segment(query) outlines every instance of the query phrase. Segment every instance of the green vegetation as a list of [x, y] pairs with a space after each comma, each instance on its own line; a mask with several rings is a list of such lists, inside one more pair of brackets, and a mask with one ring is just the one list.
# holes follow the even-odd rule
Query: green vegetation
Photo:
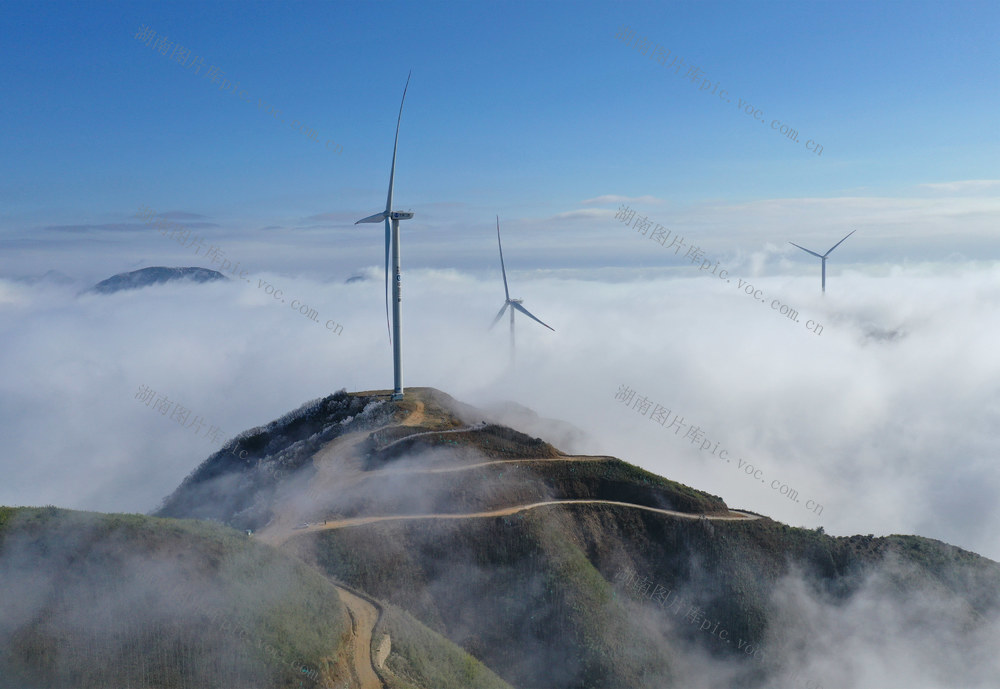
[[338, 650], [349, 630], [345, 612], [332, 586], [315, 571], [277, 551], [228, 528], [203, 522], [154, 518], [131, 514], [106, 515], [45, 508], [3, 508], [0, 512], [0, 608], [15, 612], [0, 622], [0, 674], [20, 687], [64, 687], [104, 689], [114, 686], [173, 688], [190, 687], [310, 687], [335, 663]]
[[[439, 473], [409, 473], [394, 477], [374, 473], [353, 484], [350, 494], [341, 496], [331, 511], [315, 514], [316, 519], [350, 517], [368, 514], [469, 513], [484, 512], [517, 505], [562, 499], [587, 499], [617, 501], [696, 514], [728, 514], [728, 508], [720, 498], [656, 476], [613, 458], [595, 458], [584, 462], [567, 459], [498, 463]], [[445, 463], [453, 467], [481, 462], [483, 457], [455, 458]]]
[[608, 458], [602, 461], [571, 462], [561, 463], [552, 462], [533, 465], [532, 470], [554, 491], [556, 498], [586, 498], [610, 500], [698, 514], [726, 514], [729, 508], [721, 498], [664, 478], [635, 466], [614, 458]]
[[[676, 686], [680, 661], [691, 645], [712, 656], [747, 660], [735, 641], [761, 647], [772, 636], [773, 595], [784, 578], [796, 577], [820, 599], [835, 605], [858, 592], [873, 573], [879, 573], [880, 592], [900, 606], [915, 592], [929, 592], [951, 602], [957, 624], [971, 629], [1000, 605], [1000, 567], [986, 559], [930, 540], [907, 536], [834, 538], [817, 529], [795, 528], [766, 519], [728, 521], [672, 517], [625, 505], [583, 504], [543, 506], [501, 517], [385, 521], [330, 530], [299, 532], [282, 547], [332, 578], [380, 600], [386, 611], [374, 634], [374, 647], [387, 632], [393, 645], [383, 673], [389, 689], [514, 686], [523, 689], [616, 689]], [[371, 434], [357, 446], [364, 470], [390, 469], [397, 460], [407, 458], [407, 472], [380, 471], [366, 475], [344, 466], [351, 490], [332, 497], [320, 517], [482, 512], [551, 500], [602, 500], [718, 517], [730, 513], [723, 500], [610, 457], [569, 457], [542, 440], [494, 424], [457, 432], [482, 416], [436, 390], [409, 389], [407, 399], [379, 406], [379, 417], [358, 425], [344, 414], [376, 398], [369, 393], [331, 398], [339, 411], [307, 411], [311, 421], [284, 436], [292, 423], [271, 425], [248, 436], [250, 448], [283, 465], [314, 472], [310, 459], [324, 441], [346, 428]], [[221, 521], [244, 519], [251, 508], [270, 515], [275, 493], [253, 481], [240, 481], [231, 503], [215, 505]], [[240, 625], [260, 627], [260, 618], [246, 613], [242, 602], [260, 595], [251, 577], [227, 579], [236, 602], [223, 610]], [[192, 515], [211, 493], [211, 480], [187, 482], [175, 495]], [[725, 629], [734, 641], [727, 644], [688, 621], [692, 613]], [[767, 686], [763, 666], [751, 665], [733, 686]], [[326, 660], [324, 676], [339, 677], [343, 661], [342, 653]], [[308, 630], [266, 625], [273, 633], [306, 636]], [[662, 592], [669, 590], [680, 610], [673, 613], [663, 605]], [[620, 573], [634, 573], [639, 586], [626, 588]], [[306, 652], [299, 645], [279, 647], [281, 652]], [[412, 464], [418, 455], [426, 461], [421, 469]], [[10, 516], [0, 511], [0, 528]]]
[[[833, 538], [814, 530], [791, 527], [768, 519], [721, 522], [676, 519], [623, 506], [581, 504], [542, 508], [505, 517], [449, 521], [389, 522], [316, 533], [301, 537], [300, 548], [315, 554], [319, 566], [331, 575], [402, 608], [485, 663], [510, 684], [527, 689], [557, 686], [611, 688], [670, 685], [675, 651], [657, 642], [658, 634], [698, 646], [711, 655], [745, 659], [734, 640], [766, 647], [773, 591], [782, 578], [799, 572], [816, 591], [835, 598], [849, 596], [863, 583], [865, 574], [883, 566], [887, 553], [911, 549], [923, 558], [908, 581], [911, 586], [928, 587], [982, 570], [977, 589], [984, 598], [982, 611], [997, 604], [997, 566], [972, 554], [950, 556], [947, 548], [922, 539]], [[684, 608], [673, 614], [646, 597], [631, 595], [614, 577], [625, 568], [672, 592]], [[726, 630], [735, 642], [727, 644], [684, 619], [691, 607]], [[969, 597], [968, 587], [952, 586], [953, 595]], [[538, 665], [524, 665], [527, 657]]]
[[[309, 534], [298, 539], [301, 552], [314, 552], [318, 565], [333, 577], [400, 607], [489, 666], [512, 685], [523, 688], [560, 686], [603, 687], [638, 686], [650, 673], [660, 678], [669, 676], [669, 656], [650, 639], [636, 634], [625, 607], [613, 594], [606, 578], [591, 564], [585, 543], [575, 538], [573, 524], [598, 506], [551, 507], [503, 518], [476, 519], [462, 522], [397, 522]], [[527, 657], [538, 660], [536, 665], [524, 664]]]
[[387, 662], [388, 672], [383, 674], [388, 689], [513, 689], [484, 665], [439, 634], [427, 628], [406, 612], [395, 606], [386, 605], [381, 620], [376, 630], [390, 634], [392, 652]]
[[403, 426], [393, 426], [381, 429], [372, 434], [374, 450], [372, 469], [402, 456], [434, 448], [452, 448], [473, 447], [481, 459], [535, 459], [563, 457], [562, 453], [541, 439], [531, 437], [509, 428], [490, 424], [473, 430], [459, 431], [452, 429], [462, 427], [456, 418], [448, 422], [439, 420], [430, 433], [427, 427]]

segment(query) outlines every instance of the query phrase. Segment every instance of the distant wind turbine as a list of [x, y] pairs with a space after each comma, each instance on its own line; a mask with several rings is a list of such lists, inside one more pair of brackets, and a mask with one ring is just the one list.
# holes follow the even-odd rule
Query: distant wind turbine
[[515, 352], [515, 319], [514, 314], [515, 310], [520, 312], [549, 329], [553, 331], [555, 330], [543, 322], [532, 314], [522, 306], [523, 300], [510, 298], [506, 277], [500, 237], [499, 220], [497, 215], [497, 225], [498, 245], [505, 291], [505, 303], [490, 326], [491, 330], [503, 316], [509, 305], [510, 309], [510, 337], [511, 363], [514, 364]]
[[857, 230], [852, 230], [852, 231], [828, 250], [825, 254], [821, 255], [792, 242], [788, 242], [806, 252], [821, 259], [821, 278], [822, 290], [825, 294], [826, 260], [832, 251]]
[[401, 351], [401, 286], [399, 220], [412, 218], [414, 214], [409, 211], [392, 211], [395, 164], [401, 114], [410, 76], [408, 75], [398, 115], [386, 207], [384, 211], [364, 218], [354, 224], [385, 222], [385, 281], [387, 330], [389, 326], [389, 297], [388, 290], [390, 251], [391, 247], [393, 281], [392, 316], [392, 328], [389, 338], [393, 348], [394, 380], [394, 390], [391, 399], [398, 400], [403, 398]]

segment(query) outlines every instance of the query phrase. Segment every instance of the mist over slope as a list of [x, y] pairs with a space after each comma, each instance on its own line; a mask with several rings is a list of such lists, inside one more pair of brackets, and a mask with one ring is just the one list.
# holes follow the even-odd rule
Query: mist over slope
[[[780, 520], [841, 535], [919, 533], [1000, 559], [1000, 474], [994, 461], [1000, 372], [995, 351], [999, 276], [995, 267], [885, 267], [884, 273], [844, 271], [823, 298], [814, 271], [800, 280], [745, 272], [757, 288], [800, 310], [798, 325], [722, 282], [709, 280], [688, 266], [600, 272], [588, 280], [561, 271], [523, 272], [517, 279], [522, 291], [558, 331], [518, 329], [518, 369], [510, 370], [507, 332], [486, 330], [504, 292], [499, 275], [413, 268], [408, 273], [407, 341], [408, 383], [433, 385], [487, 410], [498, 400], [514, 399], [548, 418], [564, 419], [589, 434], [585, 440], [522, 425], [514, 416], [493, 418], [569, 452], [609, 454]], [[75, 289], [0, 281], [0, 331], [9, 347], [0, 362], [0, 434], [7, 439], [0, 504], [51, 504], [100, 511], [146, 511], [177, 487], [193, 466], [238, 431], [267, 423], [304, 402], [340, 388], [367, 390], [384, 378], [388, 357], [383, 296], [376, 285], [290, 277], [292, 270], [260, 277], [320, 311], [318, 324], [245, 281], [183, 282], [103, 296], [77, 296]], [[731, 467], [614, 398], [622, 384], [702, 428], [707, 436], [765, 473], [826, 507], [818, 515]], [[214, 445], [135, 400], [144, 385], [223, 432]], [[805, 331], [806, 318], [827, 325], [821, 336]], [[345, 324], [342, 337], [323, 327], [328, 317]], [[61, 345], [73, 341], [72, 357]]]
[[[46, 508], [0, 508], [0, 689], [104, 689], [125, 686], [141, 689], [249, 689], [368, 689], [372, 682], [387, 689], [511, 689], [492, 672], [400, 610], [357, 598], [296, 558], [220, 525], [190, 520], [161, 519], [136, 515], [107, 515]], [[391, 647], [398, 676], [384, 666]], [[371, 611], [373, 628], [362, 617], [365, 607]]]
[[[516, 687], [845, 687], [946, 687], [957, 677], [971, 687], [989, 687], [997, 664], [988, 651], [1000, 608], [1000, 568], [996, 563], [946, 544], [915, 536], [835, 537], [729, 509], [722, 499], [651, 474], [612, 457], [564, 454], [544, 441], [491, 422], [488, 415], [429, 388], [416, 388], [394, 403], [383, 393], [339, 393], [309, 405], [253, 436], [255, 454], [238, 463], [214, 454], [164, 504], [171, 514], [208, 509], [197, 496], [211, 496], [213, 518], [242, 527], [253, 519], [258, 537], [293, 553], [340, 581], [405, 611], [460, 646]], [[881, 640], [855, 629], [866, 624], [885, 631]], [[933, 649], [913, 653], [931, 634], [940, 639]]]
[[155, 519], [138, 515], [105, 515], [44, 508], [0, 509], [0, 687], [136, 687], [298, 687], [301, 676], [310, 677], [310, 687], [322, 678], [345, 673], [344, 660], [337, 657], [351, 631], [347, 612], [325, 579], [303, 564], [229, 529], [200, 522]]
[[158, 512], [159, 516], [182, 516], [220, 521], [242, 529], [253, 529], [264, 525], [271, 517], [270, 499], [284, 479], [302, 470], [303, 477], [310, 473], [312, 456], [326, 443], [346, 433], [371, 428], [388, 414], [381, 400], [338, 394], [314, 401], [264, 426], [245, 431], [229, 441], [190, 474], [171, 496], [166, 497]]
[[[157, 517], [69, 512], [52, 508], [0, 508], [0, 687], [259, 687], [346, 689], [585, 689], [895, 687], [993, 689], [1000, 671], [993, 643], [1000, 628], [1000, 565], [968, 551], [920, 536], [834, 537], [729, 507], [723, 499], [604, 455], [566, 454], [545, 440], [499, 424], [496, 417], [431, 388], [411, 388], [403, 400], [393, 402], [384, 391], [336, 392], [235, 437], [196, 468], [164, 502]], [[515, 409], [516, 415], [544, 429], [531, 414]]]

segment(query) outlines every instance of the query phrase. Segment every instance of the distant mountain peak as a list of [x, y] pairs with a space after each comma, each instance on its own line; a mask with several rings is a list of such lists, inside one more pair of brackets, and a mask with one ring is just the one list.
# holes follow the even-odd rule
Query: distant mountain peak
[[229, 280], [226, 276], [216, 271], [199, 267], [146, 267], [138, 270], [117, 274], [96, 284], [87, 291], [105, 294], [109, 294], [124, 290], [137, 289], [153, 285], [183, 280], [188, 280], [200, 283], [221, 280]]

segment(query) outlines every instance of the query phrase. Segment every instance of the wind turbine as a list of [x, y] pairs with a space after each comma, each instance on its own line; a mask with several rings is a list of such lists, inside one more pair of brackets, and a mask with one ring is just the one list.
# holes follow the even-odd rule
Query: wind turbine
[[822, 290], [825, 294], [825, 287], [826, 261], [831, 252], [857, 230], [852, 230], [852, 231], [828, 250], [825, 254], [821, 255], [792, 242], [788, 242], [798, 248], [821, 259], [822, 270], [821, 277]]
[[415, 215], [410, 211], [392, 211], [394, 175], [399, 128], [402, 109], [410, 76], [408, 75], [398, 115], [387, 199], [385, 210], [360, 220], [354, 224], [385, 222], [385, 281], [387, 330], [389, 326], [389, 297], [388, 290], [390, 251], [391, 246], [392, 270], [394, 276], [392, 295], [392, 328], [390, 334], [390, 341], [393, 348], [394, 382], [393, 400], [403, 399], [401, 348], [401, 286], [399, 220], [410, 219]]
[[547, 328], [553, 331], [555, 330], [543, 322], [532, 314], [522, 306], [523, 300], [510, 298], [506, 277], [502, 251], [502, 245], [500, 239], [499, 220], [497, 215], [497, 225], [498, 245], [500, 256], [502, 272], [505, 290], [505, 303], [490, 326], [491, 330], [503, 316], [509, 305], [510, 308], [510, 333], [511, 363], [514, 364], [515, 342], [515, 329], [514, 316], [515, 310], [520, 312]]

